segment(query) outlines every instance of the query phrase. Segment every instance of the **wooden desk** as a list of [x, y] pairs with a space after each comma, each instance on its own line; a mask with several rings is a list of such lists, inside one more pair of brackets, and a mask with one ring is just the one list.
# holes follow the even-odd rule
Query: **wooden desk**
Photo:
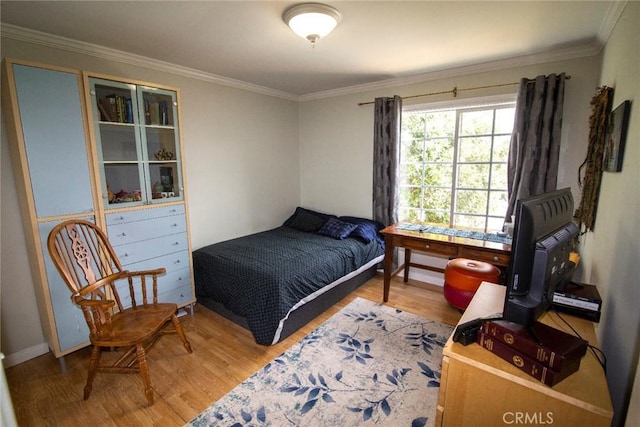
[[[422, 268], [433, 271], [444, 272], [443, 269], [410, 262], [412, 250], [453, 258], [467, 258], [487, 262], [500, 267], [509, 267], [511, 245], [474, 239], [400, 229], [395, 224], [380, 231], [385, 237], [384, 280], [383, 302], [388, 302], [390, 279], [404, 267], [404, 282], [408, 281], [410, 267]], [[404, 263], [396, 271], [392, 271], [393, 254], [396, 247], [401, 247], [405, 249]]]
[[[498, 425], [511, 424], [547, 424], [561, 426], [610, 426], [613, 415], [612, 405], [604, 371], [590, 350], [583, 358], [579, 370], [552, 387], [547, 386], [475, 343], [465, 346], [453, 342], [451, 336], [443, 349], [441, 383], [436, 416], [436, 426]], [[484, 282], [478, 290], [459, 323], [502, 312], [506, 287]], [[593, 322], [567, 315], [561, 315], [591, 344], [597, 346]], [[555, 313], [548, 312], [541, 317], [540, 321], [565, 332], [572, 333]], [[520, 417], [521, 423], [516, 422], [516, 417]]]

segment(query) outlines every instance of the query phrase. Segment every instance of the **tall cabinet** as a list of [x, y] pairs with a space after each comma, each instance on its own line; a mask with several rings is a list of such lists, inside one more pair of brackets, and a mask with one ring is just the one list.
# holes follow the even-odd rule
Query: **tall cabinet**
[[130, 270], [165, 267], [168, 272], [159, 279], [159, 299], [164, 302], [175, 302], [180, 307], [188, 307], [195, 302], [190, 251], [190, 244], [181, 142], [178, 89], [157, 86], [57, 67], [6, 59], [3, 74], [3, 105], [33, 280], [43, 333], [53, 354], [59, 357], [88, 345], [88, 331], [82, 312], [70, 301], [71, 294], [52, 263], [46, 248], [46, 240], [51, 229], [62, 220], [77, 218], [93, 221], [106, 231], [123, 264]]
[[99, 218], [124, 267], [130, 270], [141, 270], [164, 266], [168, 272], [159, 279], [158, 298], [160, 302], [174, 302], [180, 307], [193, 304], [194, 297], [183, 168], [184, 164], [181, 146], [178, 90], [135, 81], [121, 81], [113, 77], [84, 73], [89, 124], [92, 145], [95, 149], [95, 168], [98, 172], [97, 186], [99, 211], [105, 213]]

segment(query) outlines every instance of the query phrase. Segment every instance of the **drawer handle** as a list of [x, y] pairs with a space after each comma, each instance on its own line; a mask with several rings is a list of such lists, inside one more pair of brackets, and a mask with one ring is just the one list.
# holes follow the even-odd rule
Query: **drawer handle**
[[182, 281], [182, 277], [180, 277], [179, 276], [178, 281]]
[[175, 246], [179, 246], [180, 244], [180, 243], [176, 241], [176, 243], [175, 241], [173, 245]]
[[425, 248], [428, 248], [426, 249], [430, 248], [430, 244], [425, 244]]
[[126, 253], [122, 256], [127, 257], [129, 256], [128, 253]]
[[493, 259], [494, 261], [498, 261], [499, 259], [499, 257], [498, 256], [494, 256]]
[[119, 236], [124, 237], [126, 236], [126, 233], [124, 232]]
[[170, 226], [172, 227], [177, 227], [178, 226], [177, 223], [175, 223]]

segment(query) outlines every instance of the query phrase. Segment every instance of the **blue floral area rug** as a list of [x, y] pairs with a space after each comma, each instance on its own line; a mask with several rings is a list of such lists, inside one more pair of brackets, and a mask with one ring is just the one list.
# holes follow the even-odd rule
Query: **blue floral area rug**
[[434, 424], [440, 381], [442, 349], [452, 331], [452, 327], [386, 306], [358, 298], [347, 306], [188, 423], [189, 426], [346, 426], [372, 425], [397, 426], [425, 426]]

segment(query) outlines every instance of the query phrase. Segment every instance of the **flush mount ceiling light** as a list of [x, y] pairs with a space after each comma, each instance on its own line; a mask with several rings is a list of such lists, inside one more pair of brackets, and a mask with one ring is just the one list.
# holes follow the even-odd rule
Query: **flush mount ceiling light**
[[314, 45], [321, 38], [329, 34], [341, 21], [341, 15], [338, 10], [330, 6], [317, 3], [306, 3], [294, 6], [286, 10], [283, 15], [284, 22], [291, 28], [293, 32], [310, 41]]

